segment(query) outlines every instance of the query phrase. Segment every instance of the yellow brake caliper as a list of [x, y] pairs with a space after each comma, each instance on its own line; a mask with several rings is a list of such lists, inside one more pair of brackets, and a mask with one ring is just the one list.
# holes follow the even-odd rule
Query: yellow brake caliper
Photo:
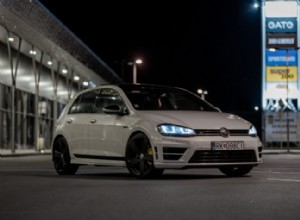
[[[153, 156], [153, 152], [151, 147], [147, 149], [147, 155], [149, 156]], [[146, 162], [150, 165], [152, 165], [152, 161], [148, 161]]]

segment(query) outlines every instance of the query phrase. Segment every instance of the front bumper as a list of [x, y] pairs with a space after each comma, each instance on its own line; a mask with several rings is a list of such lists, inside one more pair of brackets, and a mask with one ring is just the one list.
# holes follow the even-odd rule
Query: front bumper
[[[256, 166], [262, 163], [262, 144], [258, 138], [245, 136], [222, 138], [224, 137], [203, 137], [197, 136], [195, 137], [180, 138], [172, 137], [164, 137], [156, 140], [153, 144], [154, 164], [156, 168], [169, 169], [180, 169], [198, 167], [210, 167], [233, 166]], [[244, 142], [244, 149], [240, 150], [212, 150], [212, 141], [218, 142], [227, 141], [233, 142], [240, 141]]]

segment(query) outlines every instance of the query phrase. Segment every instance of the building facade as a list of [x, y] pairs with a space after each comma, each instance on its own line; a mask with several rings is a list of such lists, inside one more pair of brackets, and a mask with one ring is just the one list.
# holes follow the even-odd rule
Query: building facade
[[13, 153], [26, 149], [32, 149], [38, 151], [50, 148], [54, 124], [67, 101], [80, 90], [106, 83], [117, 83], [122, 81], [114, 71], [110, 68], [98, 57], [79, 39], [58, 20], [37, 0], [0, 0], [0, 150], [9, 150]]

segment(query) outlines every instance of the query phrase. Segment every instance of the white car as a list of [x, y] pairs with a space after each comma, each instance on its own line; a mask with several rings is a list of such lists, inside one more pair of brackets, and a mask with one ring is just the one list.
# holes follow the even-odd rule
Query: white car
[[57, 122], [52, 144], [52, 157], [57, 173], [63, 175], [75, 174], [81, 164], [97, 165], [126, 166], [130, 173], [139, 178], [155, 177], [162, 174], [165, 169], [178, 169], [215, 167], [228, 176], [242, 176], [250, 172], [253, 167], [262, 163], [262, 145], [255, 128], [251, 123], [236, 115], [224, 113], [197, 95], [184, 89], [165, 86], [141, 84], [122, 84], [118, 85], [105, 85], [80, 92], [65, 107]]

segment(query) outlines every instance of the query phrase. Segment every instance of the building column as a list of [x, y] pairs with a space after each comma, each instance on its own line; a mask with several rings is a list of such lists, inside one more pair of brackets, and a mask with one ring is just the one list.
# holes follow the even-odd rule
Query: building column
[[[35, 116], [34, 136], [35, 148], [38, 152], [42, 146], [39, 146], [40, 127], [39, 116], [39, 88], [41, 72], [43, 57], [43, 51], [41, 51], [41, 54], [40, 59], [38, 65], [39, 65], [37, 70], [36, 65], [35, 54], [32, 55], [32, 63], [33, 71], [35, 82]], [[33, 44], [32, 47], [32, 51], [35, 51], [34, 48]]]
[[[56, 72], [54, 71], [53, 66], [53, 64], [51, 67], [51, 72], [53, 87], [54, 98], [53, 109], [53, 127], [52, 132], [54, 132], [54, 129], [55, 125], [58, 115], [57, 109], [58, 97], [58, 93], [57, 95], [58, 90], [59, 74], [60, 66], [60, 62], [57, 63], [57, 68]], [[52, 61], [52, 57], [51, 60], [52, 64], [53, 62]]]
[[23, 146], [26, 147], [27, 147], [27, 105], [28, 95], [27, 93], [23, 93], [22, 95], [22, 99], [24, 108], [23, 115], [23, 129], [22, 127], [23, 133]]
[[68, 100], [72, 99], [71, 98], [72, 92], [73, 80], [74, 72], [75, 71], [71, 70], [70, 77], [66, 77], [67, 83], [68, 96]]
[[3, 114], [2, 110], [4, 97], [3, 86], [0, 85], [0, 149], [4, 148], [3, 147], [4, 140], [3, 139]]
[[9, 39], [10, 35], [10, 33], [7, 29], [7, 44], [9, 60], [11, 71], [12, 84], [11, 85], [11, 152], [14, 153], [15, 153], [15, 134], [16, 130], [15, 123], [15, 112], [16, 114], [15, 105], [15, 96], [16, 80], [18, 71], [19, 59], [20, 51], [22, 40], [23, 39], [19, 37], [18, 40], [18, 45], [16, 58], [14, 63], [13, 57], [12, 56], [11, 43]]

